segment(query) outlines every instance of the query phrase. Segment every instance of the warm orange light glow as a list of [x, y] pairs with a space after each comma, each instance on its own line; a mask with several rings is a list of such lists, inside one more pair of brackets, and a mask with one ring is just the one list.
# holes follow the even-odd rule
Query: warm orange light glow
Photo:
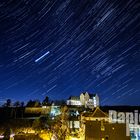
[[52, 133], [50, 132], [45, 133], [39, 134], [39, 135], [42, 140], [50, 140], [52, 136]]
[[78, 140], [78, 138], [76, 138], [72, 137], [71, 140]]

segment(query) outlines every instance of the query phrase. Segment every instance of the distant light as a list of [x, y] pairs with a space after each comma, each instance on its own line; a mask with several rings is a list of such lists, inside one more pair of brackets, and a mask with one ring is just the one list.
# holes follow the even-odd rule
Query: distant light
[[51, 52], [49, 51], [46, 52], [46, 53], [34, 61], [36, 62], [36, 63], [40, 61], [41, 60]]
[[71, 140], [78, 140], [78, 138], [72, 137], [71, 136]]
[[46, 106], [42, 106], [42, 108], [48, 108]]
[[[11, 133], [10, 138], [12, 138], [16, 135], [14, 134], [12, 134]], [[4, 138], [4, 136], [2, 135], [0, 135], [0, 138]]]
[[0, 135], [0, 138], [4, 138], [4, 136]]
[[14, 137], [15, 135], [16, 134], [11, 134], [10, 137]]

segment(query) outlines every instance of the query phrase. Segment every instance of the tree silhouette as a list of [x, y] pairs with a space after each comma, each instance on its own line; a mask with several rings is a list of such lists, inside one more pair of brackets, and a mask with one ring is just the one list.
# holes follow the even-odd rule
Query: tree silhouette
[[7, 99], [6, 103], [6, 107], [10, 107], [11, 105], [11, 99]]
[[18, 101], [17, 100], [14, 104], [15, 107], [20, 107], [21, 103]]
[[10, 140], [10, 136], [11, 132], [10, 128], [6, 128], [5, 132], [4, 133], [4, 139], [2, 140]]
[[35, 101], [29, 100], [26, 106], [29, 107], [40, 107], [41, 105], [40, 101], [38, 100], [33, 100]]
[[28, 107], [32, 107], [33, 106], [33, 102], [34, 101], [30, 100], [28, 101], [26, 106]]
[[24, 102], [21, 102], [21, 107], [24, 107]]
[[58, 140], [65, 140], [67, 136], [68, 138], [69, 136], [69, 127], [68, 122], [69, 118], [68, 107], [66, 106], [62, 106], [61, 109], [61, 114], [57, 120], [57, 121], [54, 126], [53, 131], [54, 129], [54, 133]]
[[48, 105], [49, 103], [49, 97], [47, 95], [46, 98], [43, 100], [42, 105]]

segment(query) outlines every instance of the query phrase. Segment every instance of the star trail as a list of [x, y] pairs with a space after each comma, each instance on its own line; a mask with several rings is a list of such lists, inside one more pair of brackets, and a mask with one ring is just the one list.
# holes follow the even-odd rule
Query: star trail
[[50, 53], [49, 51], [47, 52], [41, 56], [37, 59], [35, 61], [36, 63], [40, 61]]
[[78, 95], [82, 92], [87, 91], [93, 93], [98, 93], [100, 97], [102, 105], [113, 105], [118, 104], [122, 105], [126, 104], [135, 105], [139, 105], [140, 91], [140, 2], [136, 0], [57, 0], [1, 0], [0, 3], [0, 104], [9, 98], [13, 101], [27, 101], [31, 99], [37, 99], [41, 100], [48, 96], [53, 100], [58, 99], [66, 99], [71, 95]]

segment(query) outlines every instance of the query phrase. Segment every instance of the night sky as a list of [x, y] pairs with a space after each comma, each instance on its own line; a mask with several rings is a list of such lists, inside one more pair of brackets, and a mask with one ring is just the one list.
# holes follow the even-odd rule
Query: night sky
[[48, 95], [52, 100], [59, 99], [67, 99], [70, 95], [74, 95], [78, 96], [82, 92], [98, 93], [99, 94], [102, 105], [122, 105], [126, 104], [135, 105], [140, 105], [140, 4], [139, 0], [0, 0], [0, 105], [9, 97], [13, 101], [27, 101], [30, 99], [37, 99], [42, 100]]

